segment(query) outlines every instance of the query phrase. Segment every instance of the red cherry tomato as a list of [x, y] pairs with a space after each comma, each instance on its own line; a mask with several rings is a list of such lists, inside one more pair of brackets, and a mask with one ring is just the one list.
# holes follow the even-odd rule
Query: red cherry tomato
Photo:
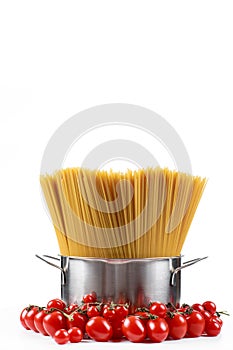
[[25, 316], [25, 323], [27, 327], [34, 331], [38, 333], [38, 331], [35, 326], [34, 322], [34, 318], [36, 314], [37, 314], [39, 310], [38, 307], [32, 307], [27, 313]]
[[111, 339], [112, 338], [113, 330], [111, 325], [110, 322], [103, 317], [101, 316], [97, 316], [92, 318], [87, 322], [86, 327], [86, 331], [89, 337], [94, 340], [97, 341], [101, 342], [105, 342]]
[[79, 309], [79, 308], [78, 304], [73, 303], [71, 304], [64, 309], [65, 313], [69, 315], [70, 314], [75, 311]]
[[117, 305], [115, 309], [116, 315], [116, 317], [121, 320], [123, 320], [127, 315], [128, 317], [128, 307], [125, 305], [118, 305], [118, 307]]
[[97, 297], [95, 292], [92, 292], [92, 293], [84, 295], [83, 298], [83, 302], [86, 303], [93, 303], [97, 301]]
[[206, 322], [213, 316], [207, 311], [205, 309], [202, 313], [202, 314], [204, 317]]
[[35, 327], [37, 330], [37, 331], [46, 336], [48, 336], [48, 334], [45, 330], [43, 325], [43, 321], [44, 317], [48, 314], [46, 309], [45, 311], [44, 309], [40, 311], [35, 315], [34, 319], [34, 323]]
[[138, 316], [129, 316], [123, 321], [122, 326], [122, 330], [123, 334], [129, 341], [134, 342], [141, 342], [145, 339], [146, 335], [146, 328], [144, 324], [140, 319]]
[[174, 316], [169, 317], [171, 316], [166, 317], [166, 321], [167, 321], [169, 328], [169, 336], [173, 338], [174, 339], [180, 339], [184, 337], [187, 331], [187, 322], [184, 316], [183, 316], [180, 314], [176, 313], [172, 315]]
[[76, 343], [80, 342], [83, 338], [83, 333], [80, 328], [76, 327], [73, 327], [68, 330], [69, 338], [70, 342], [72, 343]]
[[86, 315], [82, 314], [77, 311], [75, 311], [72, 315], [72, 319], [67, 319], [67, 328], [70, 329], [68, 328], [76, 327], [80, 328], [83, 333], [85, 332], [85, 327], [88, 320]]
[[223, 321], [219, 316], [215, 315], [211, 317], [211, 319], [219, 323], [222, 328], [223, 322]]
[[186, 317], [187, 324], [188, 328], [187, 327], [187, 332], [190, 337], [198, 337], [202, 335], [205, 329], [205, 319], [204, 317], [199, 311], [193, 310], [193, 312]]
[[[190, 307], [187, 306], [178, 308], [177, 309], [172, 311], [173, 312], [185, 313], [189, 308]], [[185, 314], [184, 315], [185, 317]]]
[[60, 329], [55, 332], [54, 337], [53, 337], [56, 342], [56, 343], [61, 344], [67, 344], [69, 340], [69, 335], [66, 329]]
[[164, 318], [166, 314], [167, 310], [167, 309], [166, 305], [160, 302], [153, 302], [151, 305], [149, 310], [151, 314], [156, 315], [159, 317]]
[[28, 312], [28, 308], [27, 307], [23, 309], [20, 315], [20, 321], [22, 325], [26, 330], [30, 330], [30, 328], [26, 325], [25, 320], [25, 316], [26, 316]]
[[191, 306], [194, 310], [201, 312], [201, 313], [204, 312], [205, 308], [204, 310], [204, 306], [198, 303], [196, 303]]
[[113, 332], [112, 339], [117, 340], [117, 339], [121, 339], [123, 337], [122, 328], [122, 324], [123, 320], [119, 318], [117, 318], [110, 322], [110, 323], [113, 329]]
[[47, 309], [49, 310], [53, 308], [55, 308], [63, 311], [65, 309], [66, 305], [64, 301], [60, 299], [57, 298], [55, 299], [50, 300], [47, 304]]
[[221, 331], [221, 326], [215, 319], [211, 318], [209, 318], [211, 319], [206, 322], [205, 330], [208, 336], [217, 336]]
[[147, 323], [147, 334], [150, 339], [154, 342], [156, 342], [158, 343], [163, 341], [168, 337], [169, 331], [168, 325], [164, 318], [157, 318], [155, 319], [150, 319]]
[[84, 304], [80, 307], [81, 311], [87, 311], [87, 310], [89, 306], [89, 304]]
[[99, 308], [100, 307], [98, 307], [94, 305], [90, 306], [87, 310], [87, 316], [90, 318], [97, 316], [100, 316], [101, 312]]
[[104, 310], [109, 308], [110, 307], [110, 303], [108, 303], [101, 306], [101, 316], [103, 316], [103, 314]]
[[53, 337], [57, 330], [66, 328], [66, 320], [62, 313], [59, 311], [53, 311], [45, 316], [42, 323], [45, 330], [49, 335]]
[[102, 316], [108, 320], [109, 321], [113, 321], [116, 317], [116, 312], [114, 308], [110, 307], [106, 308], [105, 308], [102, 313]]
[[136, 316], [143, 322], [143, 323], [146, 328], [147, 321], [149, 320], [149, 313], [145, 311], [138, 311], [133, 315]]
[[216, 311], [216, 307], [215, 303], [214, 303], [211, 301], [207, 301], [202, 304], [202, 305], [206, 311], [210, 312], [210, 314], [214, 314]]

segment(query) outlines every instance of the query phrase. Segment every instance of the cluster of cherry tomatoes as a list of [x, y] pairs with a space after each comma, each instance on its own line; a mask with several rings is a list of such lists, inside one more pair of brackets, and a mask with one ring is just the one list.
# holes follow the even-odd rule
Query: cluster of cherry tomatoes
[[215, 303], [207, 301], [202, 304], [196, 303], [192, 305], [183, 304], [181, 307], [177, 308], [170, 303], [166, 305], [160, 302], [151, 302], [148, 308], [144, 308], [132, 310], [127, 304], [102, 303], [97, 301], [96, 293], [93, 292], [84, 296], [81, 305], [73, 304], [67, 305], [60, 299], [54, 299], [48, 302], [47, 307], [30, 306], [23, 309], [20, 315], [20, 319], [21, 323], [25, 329], [34, 331], [53, 338], [59, 344], [65, 344], [69, 342], [76, 343], [81, 341], [83, 337], [87, 337], [97, 341], [105, 342], [111, 340], [117, 340], [126, 339], [132, 342], [142, 342], [146, 339], [158, 343], [168, 339], [180, 339], [184, 337], [198, 337], [203, 335], [212, 336], [216, 336], [220, 333], [223, 322], [220, 317], [220, 313], [227, 314], [226, 312], [217, 312]]

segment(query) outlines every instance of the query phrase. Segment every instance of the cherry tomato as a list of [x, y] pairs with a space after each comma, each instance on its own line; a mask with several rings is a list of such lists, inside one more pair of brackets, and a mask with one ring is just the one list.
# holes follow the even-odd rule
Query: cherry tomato
[[219, 323], [222, 328], [223, 322], [223, 321], [219, 316], [215, 315], [214, 315], [210, 318], [213, 320]]
[[205, 319], [204, 317], [199, 311], [193, 310], [193, 312], [186, 317], [187, 325], [188, 327], [187, 332], [190, 337], [198, 337], [202, 335], [205, 329]]
[[144, 311], [138, 311], [133, 315], [139, 318], [143, 323], [146, 328], [147, 321], [149, 320], [149, 316], [150, 314], [148, 312]]
[[39, 310], [38, 307], [32, 307], [27, 313], [25, 316], [24, 320], [27, 327], [28, 327], [32, 330], [38, 333], [38, 331], [35, 326], [34, 322], [34, 318], [36, 314], [37, 314]]
[[92, 293], [84, 295], [83, 298], [83, 302], [86, 303], [93, 303], [97, 301], [97, 297], [95, 292], [92, 292]]
[[79, 309], [79, 308], [78, 304], [73, 303], [71, 304], [67, 307], [64, 309], [65, 313], [69, 315], [70, 314], [78, 309]]
[[119, 318], [117, 318], [110, 322], [110, 323], [112, 327], [113, 331], [112, 339], [117, 340], [117, 339], [121, 339], [123, 337], [122, 328], [122, 324], [123, 320]]
[[113, 330], [111, 325], [110, 322], [103, 317], [101, 316], [97, 316], [92, 318], [87, 322], [86, 327], [86, 331], [89, 337], [94, 340], [97, 341], [101, 342], [105, 342], [111, 339], [112, 338]]
[[67, 344], [69, 340], [69, 335], [66, 329], [60, 329], [55, 332], [54, 337], [53, 337], [56, 342], [56, 343], [61, 344]]
[[167, 309], [166, 305], [160, 302], [153, 302], [150, 307], [149, 312], [154, 315], [158, 315], [157, 316], [162, 318], [165, 317], [167, 310]]
[[207, 311], [205, 309], [202, 313], [202, 314], [204, 317], [206, 322], [213, 316]]
[[35, 315], [34, 319], [34, 323], [35, 327], [37, 330], [37, 331], [46, 336], [48, 336], [48, 334], [45, 330], [43, 325], [43, 321], [44, 317], [49, 313], [46, 312], [48, 311], [44, 309], [40, 311]]
[[175, 306], [174, 304], [169, 302], [170, 303], [166, 304], [167, 310], [167, 312], [176, 312], [178, 310], [184, 310], [190, 306], [187, 304], [182, 304], [181, 307], [179, 303], [178, 302]]
[[174, 316], [169, 317], [171, 316], [166, 317], [166, 321], [167, 321], [169, 328], [169, 336], [173, 338], [174, 339], [180, 339], [184, 337], [187, 331], [187, 322], [184, 316], [180, 314], [176, 313], [172, 315]]
[[63, 311], [65, 309], [66, 305], [64, 301], [60, 299], [57, 298], [55, 299], [50, 300], [47, 304], [47, 309], [49, 310], [53, 308], [55, 308]]
[[116, 317], [116, 313], [115, 309], [110, 306], [110, 307], [104, 309], [102, 313], [102, 316], [108, 320], [109, 321], [111, 321], [115, 319]]
[[134, 342], [141, 342], [145, 339], [146, 335], [146, 328], [144, 324], [140, 319], [138, 316], [129, 316], [123, 321], [122, 326], [122, 330], [123, 334], [129, 341]]
[[214, 314], [216, 311], [216, 307], [215, 303], [214, 303], [211, 301], [207, 301], [202, 304], [202, 305], [206, 311], [210, 312], [210, 314]]
[[176, 308], [178, 309], [171, 311], [174, 312], [175, 311], [181, 313], [185, 313], [189, 308], [189, 306], [183, 306], [185, 307]]
[[211, 319], [206, 322], [205, 330], [208, 336], [217, 336], [221, 331], [221, 326], [215, 319], [211, 318], [209, 318]]
[[115, 310], [117, 318], [123, 320], [127, 315], [128, 317], [128, 307], [125, 305], [119, 305], [117, 306], [116, 306]]
[[66, 328], [66, 320], [62, 313], [59, 311], [53, 311], [45, 316], [42, 323], [45, 330], [49, 335], [53, 337], [57, 330]]
[[165, 319], [159, 317], [155, 319], [150, 319], [147, 323], [147, 327], [146, 325], [147, 330], [147, 334], [150, 339], [154, 342], [156, 342], [158, 343], [163, 341], [168, 337], [169, 331], [168, 325]]
[[28, 312], [28, 308], [27, 307], [23, 309], [20, 315], [20, 321], [22, 325], [26, 330], [30, 330], [30, 328], [26, 325], [25, 320], [25, 316], [26, 316]]
[[97, 316], [100, 316], [101, 312], [99, 308], [100, 307], [98, 307], [94, 305], [90, 306], [87, 310], [87, 315], [89, 318]]
[[101, 310], [101, 316], [103, 316], [103, 314], [104, 310], [109, 308], [110, 307], [110, 303], [105, 303], [107, 304], [102, 305]]
[[205, 308], [204, 310], [204, 306], [198, 303], [196, 303], [191, 306], [194, 310], [201, 312], [201, 313], [204, 312]]
[[80, 309], [82, 311], [87, 311], [87, 310], [89, 306], [89, 304], [83, 304]]
[[80, 328], [83, 333], [85, 332], [85, 327], [88, 320], [86, 315], [79, 313], [81, 312], [75, 311], [72, 315], [72, 319], [67, 319], [67, 327], [68, 329], [73, 327], [77, 327]]
[[80, 342], [83, 338], [83, 333], [80, 328], [76, 327], [73, 327], [68, 330], [69, 338], [70, 342], [72, 343], [76, 343]]
[[93, 291], [90, 293], [94, 299], [94, 302], [97, 302], [97, 295], [95, 291]]

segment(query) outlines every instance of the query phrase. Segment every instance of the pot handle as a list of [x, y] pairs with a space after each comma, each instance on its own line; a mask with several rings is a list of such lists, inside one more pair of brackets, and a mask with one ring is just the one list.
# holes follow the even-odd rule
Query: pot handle
[[204, 256], [206, 257], [198, 258], [184, 262], [182, 266], [178, 267], [172, 272], [171, 279], [171, 286], [176, 286], [176, 276], [178, 272], [185, 268], [205, 259], [209, 257], [208, 256]]
[[[62, 275], [62, 284], [66, 284], [66, 275], [64, 269], [48, 260], [47, 259], [51, 259], [58, 261], [60, 261], [60, 259], [59, 258], [48, 255], [44, 255], [40, 256], [39, 254], [35, 254], [35, 256], [39, 259], [56, 268], [60, 270]], [[44, 258], [48, 258], [46, 259]]]

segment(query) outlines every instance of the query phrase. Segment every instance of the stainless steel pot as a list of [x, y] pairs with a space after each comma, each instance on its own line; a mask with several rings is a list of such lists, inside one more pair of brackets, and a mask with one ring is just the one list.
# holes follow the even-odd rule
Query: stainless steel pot
[[[165, 303], [171, 302], [175, 305], [179, 305], [181, 292], [181, 270], [198, 262], [206, 258], [198, 258], [182, 263], [182, 256], [155, 258], [131, 259], [110, 259], [61, 256], [59, 258], [46, 255], [35, 255], [40, 259], [49, 264], [57, 268], [61, 271], [61, 298], [68, 303], [79, 303], [82, 299], [83, 295], [95, 291], [102, 302], [110, 300], [119, 303], [129, 303], [134, 306], [139, 307], [147, 306], [150, 301], [154, 300], [158, 300]], [[51, 260], [60, 261], [60, 266], [50, 261]]]

